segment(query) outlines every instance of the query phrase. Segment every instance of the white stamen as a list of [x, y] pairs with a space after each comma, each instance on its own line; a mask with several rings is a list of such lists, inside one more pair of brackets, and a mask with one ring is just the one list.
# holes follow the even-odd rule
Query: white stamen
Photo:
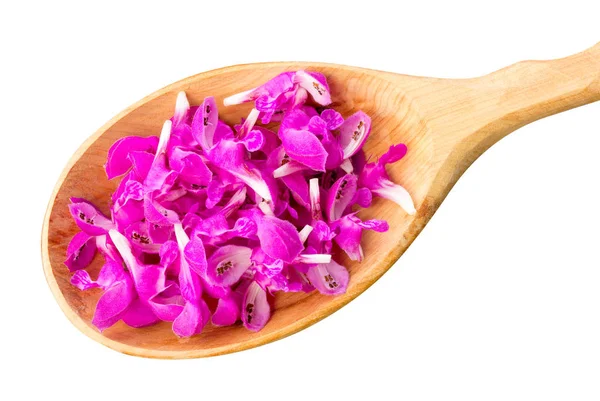
[[268, 201], [272, 201], [272, 198], [269, 189], [267, 185], [260, 175], [254, 171], [249, 170], [245, 169], [246, 174], [242, 174], [239, 170], [228, 170], [231, 174], [235, 176], [241, 180], [254, 190], [260, 196]]
[[269, 203], [263, 200], [264, 201], [259, 202], [258, 205], [259, 209], [266, 215], [270, 216], [274, 216], [274, 213]]
[[296, 261], [300, 263], [311, 264], [327, 264], [331, 262], [332, 256], [328, 254], [300, 254], [296, 260]]
[[350, 159], [344, 159], [340, 166], [347, 174], [349, 174], [353, 172], [353, 167], [352, 163]]
[[181, 223], [175, 223], [174, 226], [175, 235], [180, 249], [184, 249], [187, 244], [188, 244], [190, 240], [183, 228]]
[[240, 129], [239, 136], [242, 138], [249, 132], [251, 131], [255, 124], [257, 120], [260, 113], [257, 109], [253, 108], [249, 114], [247, 118]]
[[289, 162], [281, 166], [273, 171], [273, 178], [280, 178], [285, 176], [290, 175], [296, 172], [302, 171], [306, 169], [306, 167], [300, 163], [293, 161], [289, 161]]
[[396, 203], [400, 206], [410, 215], [414, 215], [416, 211], [413, 200], [407, 190], [401, 186], [390, 181], [386, 180], [382, 180], [381, 182], [383, 185], [379, 188], [372, 191], [377, 195], [390, 200]]
[[223, 100], [224, 107], [225, 106], [235, 105], [239, 104], [252, 100], [251, 96], [252, 92], [257, 88], [254, 88], [228, 97]]
[[154, 161], [158, 159], [160, 155], [166, 153], [166, 149], [170, 138], [172, 126], [171, 120], [166, 120], [163, 125]]
[[129, 268], [136, 264], [136, 259], [131, 250], [129, 242], [125, 236], [115, 229], [109, 230], [109, 235], [117, 250]]
[[311, 207], [312, 212], [314, 217], [315, 213], [320, 213], [321, 208], [320, 205], [320, 190], [319, 185], [318, 178], [312, 178], [309, 182], [309, 191]]
[[299, 233], [299, 236], [302, 243], [306, 243], [305, 242], [310, 234], [313, 230], [313, 227], [309, 225], [305, 225]]
[[174, 116], [175, 121], [175, 125], [179, 124], [187, 113], [190, 107], [185, 91], [180, 91], [177, 96]]

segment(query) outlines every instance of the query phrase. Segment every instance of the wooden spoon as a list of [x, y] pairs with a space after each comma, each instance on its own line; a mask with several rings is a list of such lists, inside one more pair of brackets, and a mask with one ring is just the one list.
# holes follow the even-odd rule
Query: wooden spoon
[[[295, 62], [240, 65], [202, 73], [173, 84], [148, 96], [115, 117], [101, 128], [79, 148], [65, 167], [51, 197], [45, 218], [42, 236], [42, 258], [47, 281], [62, 310], [77, 328], [100, 343], [127, 354], [160, 358], [195, 358], [230, 353], [272, 342], [304, 329], [336, 311], [363, 292], [386, 272], [403, 253], [427, 223], [457, 180], [478, 156], [507, 134], [535, 120], [592, 102], [600, 100], [600, 43], [586, 51], [563, 59], [548, 61], [524, 61], [482, 77], [470, 79], [442, 79], [417, 77], [331, 64]], [[262, 331], [253, 333], [238, 325], [222, 328], [207, 325], [202, 334], [188, 339], [179, 339], [172, 333], [170, 324], [164, 323], [142, 329], [133, 329], [120, 322], [101, 334], [90, 323], [100, 292], [95, 290], [83, 292], [69, 284], [71, 274], [63, 264], [68, 242], [77, 229], [68, 211], [69, 196], [86, 198], [108, 212], [109, 198], [119, 181], [107, 181], [103, 167], [108, 149], [116, 139], [129, 135], [158, 135], [163, 122], [172, 115], [177, 93], [185, 90], [192, 104], [200, 104], [205, 96], [214, 95], [220, 106], [224, 97], [256, 86], [282, 72], [299, 69], [323, 72], [329, 80], [335, 106], [344, 116], [361, 109], [372, 117], [372, 133], [366, 145], [366, 153], [380, 156], [390, 145], [402, 142], [408, 145], [409, 153], [404, 159], [388, 168], [390, 176], [412, 194], [417, 210], [416, 216], [409, 216], [390, 201], [379, 199], [360, 216], [364, 218], [379, 218], [389, 221], [390, 231], [384, 234], [366, 232], [363, 240], [365, 257], [363, 263], [353, 263], [339, 255], [340, 262], [349, 268], [351, 275], [350, 286], [344, 295], [330, 297], [317, 294], [276, 294], [273, 317]], [[220, 117], [231, 124], [236, 123], [249, 112], [251, 105], [220, 107]], [[99, 256], [89, 269], [95, 275], [103, 262]]]

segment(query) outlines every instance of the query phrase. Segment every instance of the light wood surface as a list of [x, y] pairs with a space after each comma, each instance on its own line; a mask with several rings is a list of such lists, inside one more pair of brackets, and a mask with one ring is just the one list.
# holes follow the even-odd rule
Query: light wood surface
[[[199, 74], [175, 83], [152, 94], [125, 110], [102, 127], [80, 147], [67, 164], [51, 196], [42, 231], [42, 256], [45, 275], [54, 296], [69, 320], [86, 335], [107, 346], [127, 354], [159, 358], [190, 358], [211, 356], [243, 350], [280, 339], [312, 325], [342, 307], [364, 291], [387, 271], [419, 234], [462, 173], [488, 148], [510, 132], [535, 120], [600, 99], [600, 43], [584, 52], [559, 60], [521, 62], [483, 77], [459, 80], [416, 77], [332, 64], [291, 62], [239, 65]], [[78, 230], [67, 209], [68, 199], [73, 196], [87, 198], [108, 214], [110, 193], [115, 189], [118, 180], [108, 181], [103, 168], [108, 149], [115, 140], [126, 135], [159, 135], [163, 121], [172, 115], [177, 93], [182, 90], [187, 93], [191, 104], [199, 104], [205, 96], [215, 95], [222, 120], [235, 124], [249, 112], [251, 105], [222, 107], [223, 97], [254, 87], [281, 72], [298, 69], [318, 71], [327, 75], [335, 106], [345, 116], [360, 108], [372, 117], [372, 133], [366, 145], [366, 153], [379, 156], [391, 145], [401, 142], [408, 144], [408, 156], [387, 169], [393, 180], [405, 186], [412, 195], [418, 212], [415, 216], [407, 216], [396, 204], [378, 198], [370, 209], [361, 212], [360, 217], [386, 219], [390, 224], [390, 231], [384, 234], [365, 231], [363, 244], [365, 257], [362, 263], [352, 263], [340, 255], [335, 257], [351, 271], [351, 279], [347, 294], [330, 298], [319, 294], [277, 294], [275, 302], [276, 309], [270, 321], [262, 331], [254, 334], [239, 325], [223, 328], [207, 326], [202, 334], [188, 339], [177, 339], [166, 322], [143, 329], [133, 329], [120, 322], [101, 334], [90, 323], [100, 291], [95, 290], [83, 292], [69, 284], [71, 274], [63, 264], [69, 240]], [[93, 277], [102, 265], [99, 255], [89, 269]]]

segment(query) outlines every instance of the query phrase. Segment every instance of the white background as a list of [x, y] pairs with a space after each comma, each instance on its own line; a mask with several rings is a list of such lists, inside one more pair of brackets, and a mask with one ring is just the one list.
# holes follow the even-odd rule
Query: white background
[[445, 2], [415, 1], [408, 4], [372, 0], [334, 5], [327, 1], [229, 2], [164, 2], [159, 3], [30, 1], [3, 2], [0, 8], [1, 193], [0, 206], [1, 287], [0, 400], [60, 398], [64, 400], [151, 399], [287, 399], [522, 400], [598, 400], [600, 396], [600, 273], [599, 238], [600, 104], [587, 106], [528, 125], [495, 145], [468, 170], [420, 236], [390, 272], [354, 302], [312, 328], [268, 346], [212, 359], [179, 361], [148, 360], [122, 355], [89, 340], [66, 320], [47, 287], [40, 262], [39, 237], [47, 200], [66, 161], [83, 141], [114, 114], [162, 86], [198, 72], [239, 63], [286, 60], [325, 61], [412, 74], [445, 77], [476, 77], [523, 59], [568, 56], [600, 41], [600, 25], [593, 1], [544, 2]]

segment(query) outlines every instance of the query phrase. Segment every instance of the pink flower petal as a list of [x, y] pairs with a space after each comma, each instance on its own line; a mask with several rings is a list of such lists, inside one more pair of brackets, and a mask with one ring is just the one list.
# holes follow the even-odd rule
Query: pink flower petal
[[230, 286], [236, 283], [244, 273], [252, 264], [250, 257], [252, 253], [252, 249], [243, 246], [231, 245], [226, 245], [217, 249], [208, 260], [207, 279], [212, 285], [226, 286]]
[[321, 112], [321, 118], [326, 122], [328, 130], [334, 130], [340, 127], [344, 121], [344, 120], [340, 113], [332, 109], [326, 109]]
[[312, 96], [315, 102], [323, 106], [329, 105], [331, 102], [331, 96], [329, 91], [329, 87], [324, 76], [322, 74], [314, 72], [297, 71], [294, 80]]
[[153, 313], [153, 311], [147, 303], [141, 302], [139, 298], [133, 300], [124, 314], [123, 313], [122, 319], [124, 323], [131, 327], [138, 328], [144, 327], [152, 325], [156, 323], [161, 320]]
[[297, 231], [293, 224], [273, 216], [263, 216], [256, 219], [257, 229], [257, 234], [262, 248], [266, 254], [275, 259], [280, 259], [285, 262], [290, 263], [297, 257], [304, 248]]
[[154, 223], [160, 225], [171, 225], [179, 222], [179, 218], [176, 212], [171, 210], [167, 209], [154, 200], [154, 196], [152, 194], [148, 194], [144, 199], [144, 213], [146, 218], [149, 222]]
[[85, 268], [92, 262], [96, 253], [96, 241], [95, 237], [90, 236], [84, 232], [79, 232], [73, 237], [68, 246], [67, 251], [67, 259], [64, 263], [69, 269], [72, 272]]
[[106, 291], [100, 298], [97, 304], [92, 323], [101, 331], [113, 325], [120, 320], [133, 300], [135, 292], [131, 279], [126, 275], [127, 279], [117, 282], [109, 288]]
[[371, 127], [371, 121], [370, 117], [360, 110], [346, 119], [343, 124], [339, 128], [340, 134], [339, 138], [341, 147], [343, 150], [344, 158], [349, 158], [358, 152], [363, 146], [369, 135]]
[[317, 171], [325, 171], [325, 165], [328, 155], [323, 145], [316, 136], [309, 131], [292, 129], [280, 130], [279, 134], [286, 152], [291, 159], [303, 164]]
[[138, 151], [142, 151], [151, 153], [155, 153], [158, 145], [158, 137], [154, 136], [146, 137], [129, 136], [118, 140], [110, 147], [108, 154], [107, 162], [105, 166], [106, 172], [109, 179], [125, 174], [132, 166], [130, 158], [127, 157], [131, 152]]
[[357, 177], [352, 174], [347, 174], [336, 181], [333, 186], [329, 189], [326, 204], [326, 210], [329, 221], [333, 221], [339, 219], [354, 197], [357, 189]]
[[218, 112], [216, 103], [213, 97], [208, 97], [204, 99], [202, 106], [197, 109], [192, 122], [192, 134], [205, 152], [208, 152], [215, 145], [214, 138], [215, 131], [219, 122], [218, 119]]
[[197, 273], [201, 278], [206, 276], [208, 262], [207, 261], [204, 245], [200, 237], [196, 235], [193, 235], [190, 240], [188, 244], [184, 247], [184, 255], [191, 269]]
[[236, 321], [240, 319], [240, 300], [233, 297], [226, 297], [219, 299], [216, 310], [212, 317], [212, 323], [216, 326], [228, 326], [233, 325]]
[[189, 337], [200, 333], [205, 325], [210, 319], [210, 311], [204, 301], [202, 300], [196, 303], [187, 302], [179, 316], [173, 321], [173, 332], [180, 337]]
[[242, 303], [242, 320], [246, 328], [252, 331], [258, 331], [264, 327], [270, 318], [270, 306], [268, 302], [265, 290], [257, 283], [253, 281], [249, 286], [245, 293]]
[[165, 289], [165, 268], [160, 266], [152, 265], [145, 265], [139, 262], [133, 254], [128, 239], [116, 230], [111, 230], [109, 234], [111, 238], [126, 264], [131, 273], [136, 290], [141, 300], [146, 302], [160, 292]]
[[180, 178], [188, 182], [201, 186], [207, 186], [212, 178], [212, 173], [209, 169], [200, 155], [194, 152], [185, 150], [179, 147], [175, 147], [173, 150], [169, 159], [170, 168], [178, 172]]
[[158, 253], [161, 247], [161, 244], [154, 243], [151, 238], [149, 234], [148, 227], [148, 223], [140, 221], [132, 224], [127, 227], [124, 231], [125, 235], [133, 246], [141, 251], [151, 253]]
[[109, 230], [114, 227], [113, 223], [94, 206], [89, 202], [76, 198], [72, 198], [72, 203], [68, 205], [70, 212], [80, 229], [89, 235], [94, 236], [105, 234]]
[[320, 264], [310, 268], [307, 274], [310, 281], [319, 292], [326, 295], [336, 295], [345, 293], [349, 282], [349, 275], [347, 269], [332, 260], [332, 261], [327, 264]]

